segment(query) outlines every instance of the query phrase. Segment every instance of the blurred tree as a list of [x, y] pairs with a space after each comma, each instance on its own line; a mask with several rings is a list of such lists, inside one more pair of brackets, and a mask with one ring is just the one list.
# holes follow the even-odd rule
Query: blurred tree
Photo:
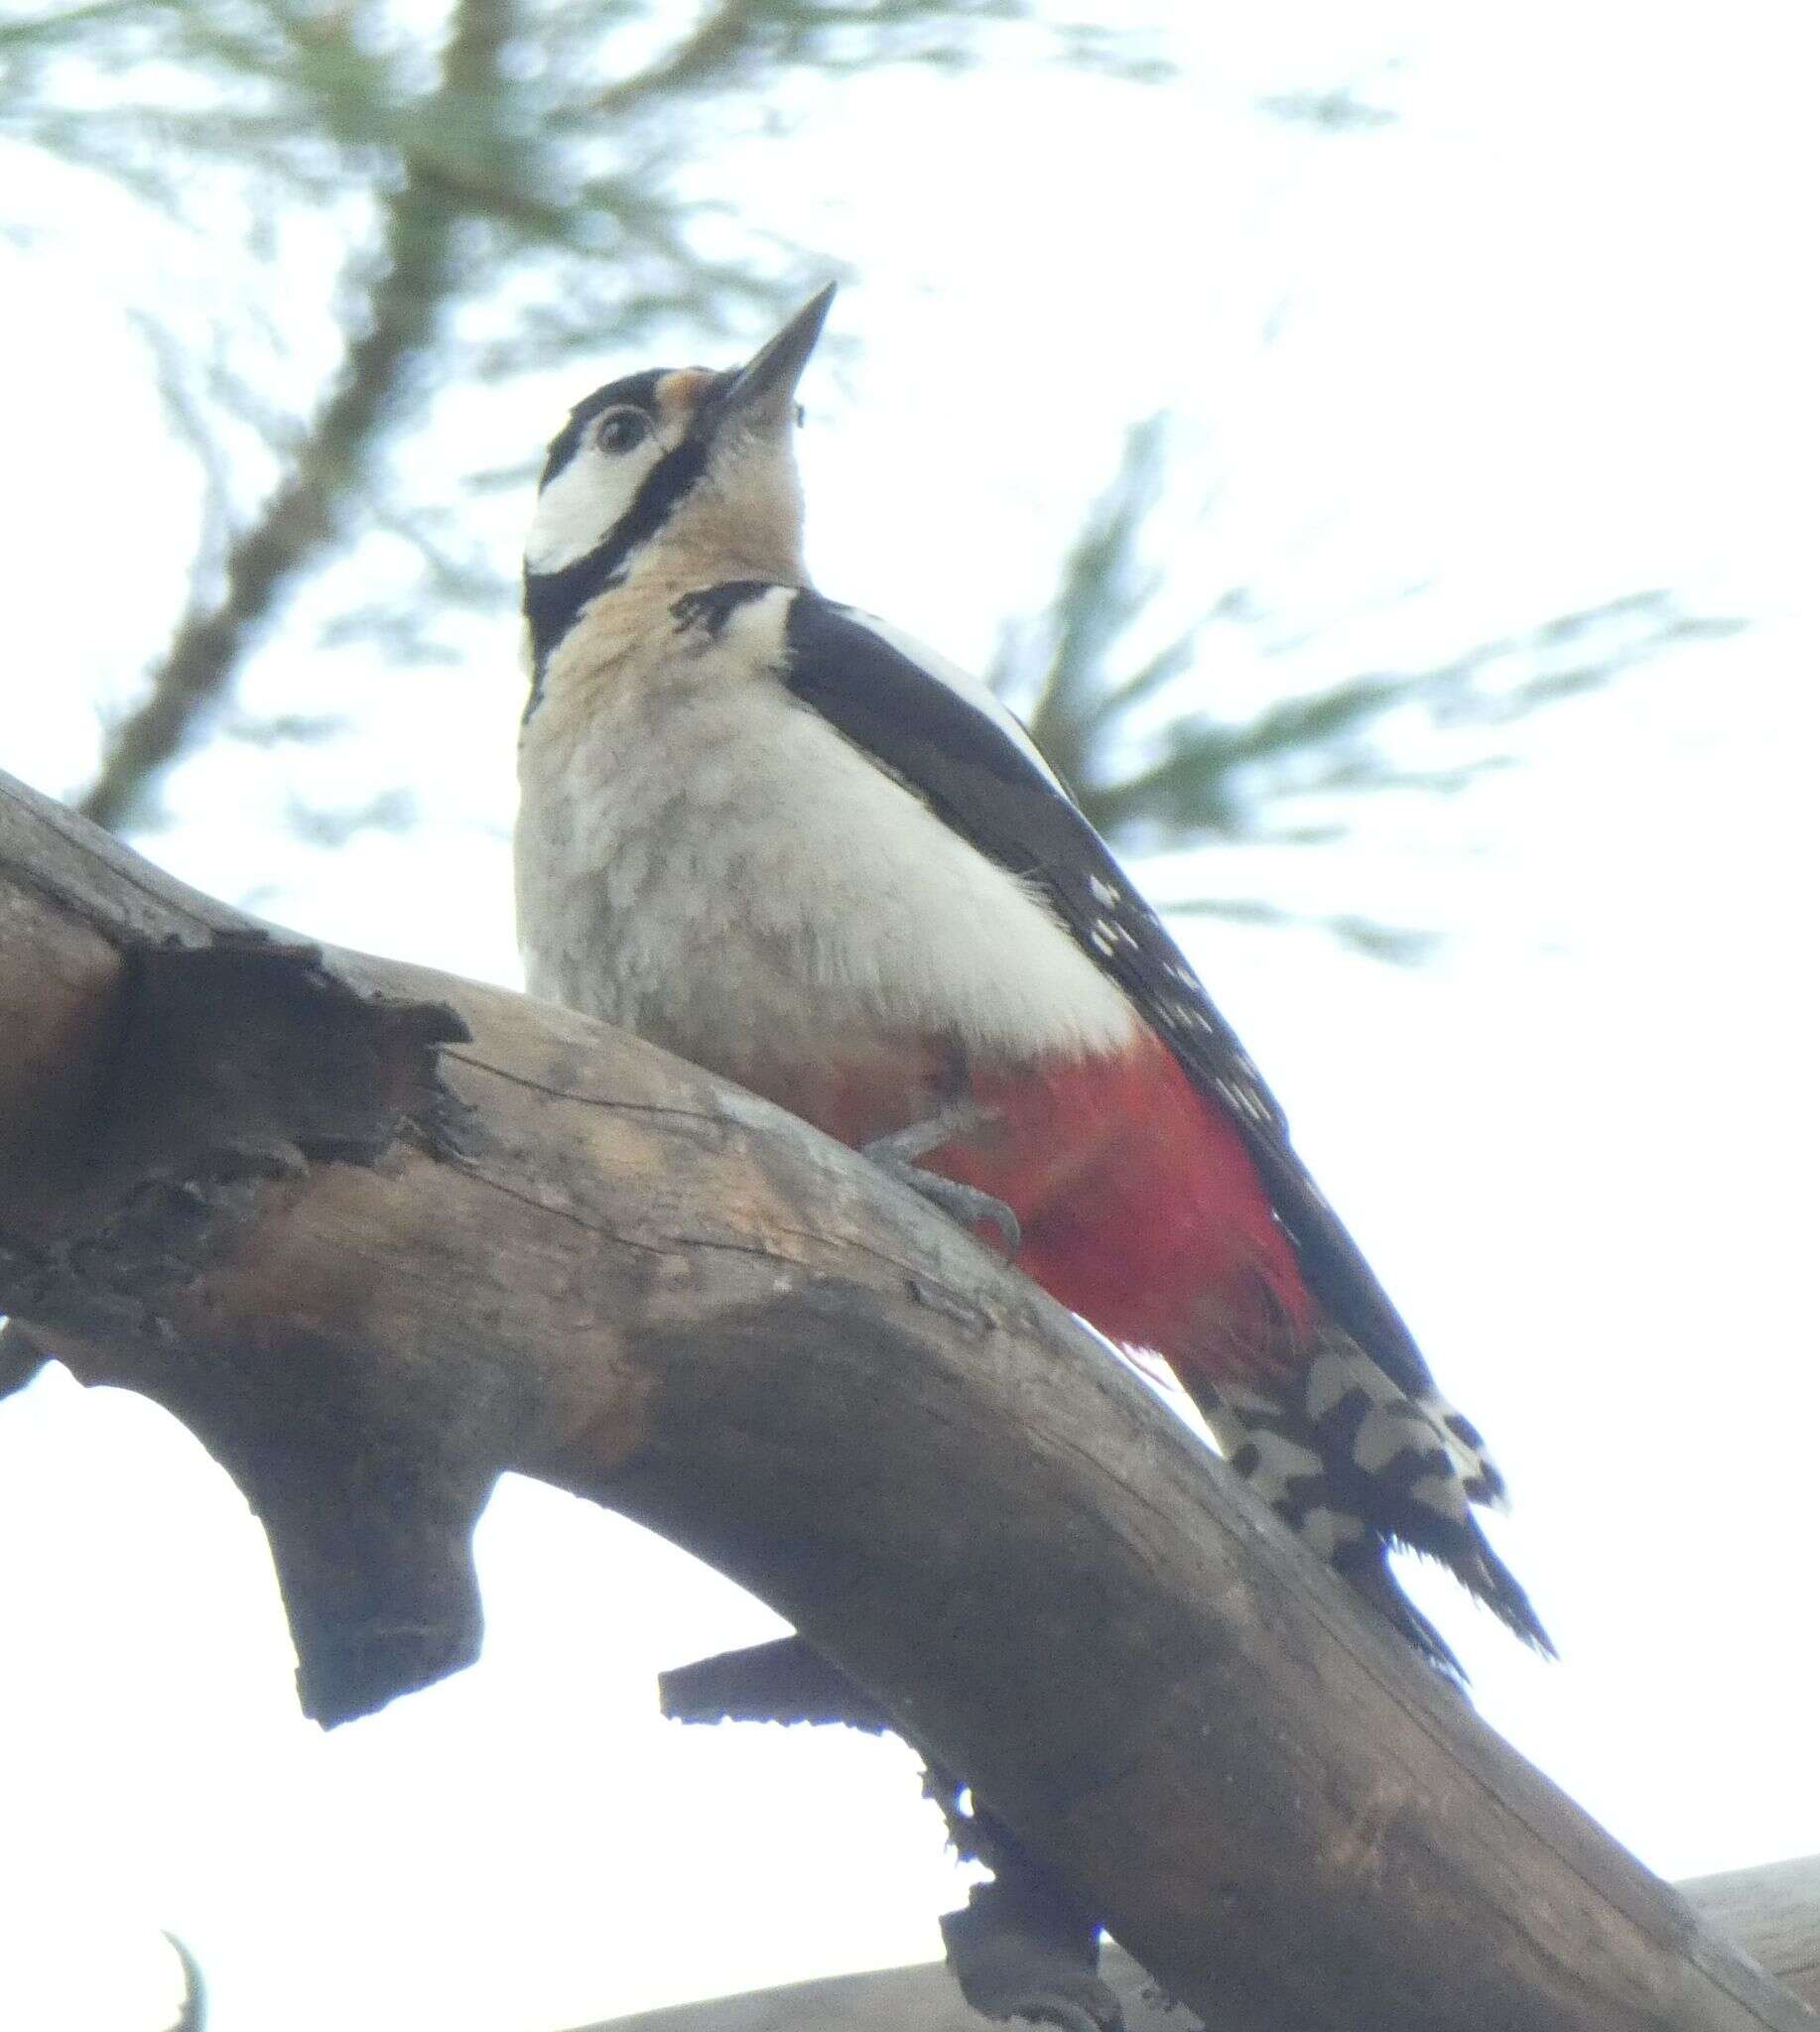
[[[687, 183], [686, 168], [715, 145], [779, 119], [786, 86], [890, 64], [957, 65], [973, 61], [993, 29], [1032, 21], [1031, 0], [717, 0], [673, 34], [675, 11], [648, 0], [453, 0], [439, 49], [404, 12], [355, 0], [83, 0], [0, 21], [0, 138], [109, 179], [158, 219], [211, 238], [235, 233], [266, 272], [231, 290], [210, 333], [139, 307], [172, 418], [205, 476], [205, 514], [188, 604], [140, 698], [115, 724], [80, 809], [113, 827], [143, 820], [160, 774], [204, 728], [286, 594], [365, 521], [388, 524], [415, 546], [438, 604], [492, 599], [498, 577], [460, 548], [459, 519], [402, 502], [379, 468], [378, 450], [439, 387], [558, 366], [610, 331], [625, 348], [672, 323], [715, 331], [756, 306], [774, 312], [806, 288], [801, 252], [746, 229]], [[256, 302], [269, 304], [263, 335], [283, 352], [272, 317], [292, 310], [285, 222], [305, 209], [337, 222], [348, 246], [338, 283], [343, 345], [319, 394], [289, 416], [238, 367]], [[1142, 72], [1146, 63], [1126, 38], [1092, 27], [1046, 24], [1040, 32], [1067, 61]], [[238, 503], [230, 446], [250, 427], [281, 473], [259, 502]], [[359, 620], [383, 628], [411, 604]], [[407, 624], [393, 647], [416, 649]]]
[[[1689, 614], [1668, 590], [1630, 592], [1503, 638], [1475, 643], [1431, 669], [1359, 673], [1235, 718], [1208, 711], [1202, 687], [1185, 706], [1183, 680], [1213, 657], [1211, 638], [1221, 629], [1246, 631], [1265, 655], [1299, 644], [1243, 585], [1231, 587], [1159, 647], [1142, 646], [1168, 574], [1146, 556], [1146, 537], [1165, 499], [1167, 419], [1154, 418], [1131, 428], [1120, 467], [1070, 550], [1046, 612], [1005, 632], [991, 676], [1105, 837], [1135, 849], [1170, 849], [1218, 840], [1246, 844], [1325, 845], [1337, 837], [1336, 801], [1355, 814], [1368, 797], [1398, 790], [1452, 795], [1513, 759], [1497, 736], [1543, 706], [1585, 694], [1676, 645], [1737, 632], [1738, 618]], [[1421, 958], [1436, 943], [1436, 934], [1342, 914], [1313, 919], [1257, 898], [1173, 899], [1168, 910], [1261, 924], [1314, 923], [1362, 952], [1395, 962]], [[1444, 759], [1412, 764], [1401, 732], [1413, 715], [1445, 743]]]
[[[695, 339], [775, 312], [829, 266], [742, 223], [687, 174], [735, 138], [786, 124], [805, 84], [893, 64], [962, 65], [991, 54], [1003, 33], [1035, 34], [1057, 58], [1142, 79], [1162, 67], [1130, 35], [1051, 19], [1038, 0], [716, 0], [683, 26], [656, 0], [452, 0], [440, 38], [377, 0], [83, 0], [0, 19], [0, 139], [105, 179], [160, 225], [205, 240], [220, 306], [198, 329], [194, 296], [134, 307], [173, 422], [202, 479], [199, 532], [187, 599], [139, 694], [116, 715], [80, 809], [114, 827], [147, 823], [168, 766], [216, 730], [251, 739], [309, 739], [332, 721], [252, 721], [229, 711], [236, 677], [301, 582], [375, 530], [403, 540], [415, 562], [408, 583], [338, 613], [325, 639], [376, 638], [394, 660], [448, 656], [448, 617], [512, 597], [472, 531], [476, 486], [528, 482], [533, 467], [452, 474], [448, 487], [407, 486], [401, 433], [431, 405], [597, 354], [605, 330], [621, 351], [684, 327]], [[1684, 615], [1666, 593], [1630, 594], [1417, 672], [1361, 674], [1231, 719], [1176, 705], [1218, 628], [1270, 629], [1251, 593], [1235, 586], [1161, 651], [1135, 653], [1164, 574], [1143, 561], [1164, 481], [1164, 422], [1134, 428], [1121, 470], [1072, 550], [1048, 612], [1008, 633], [995, 673], [1107, 836], [1129, 848], [1221, 839], [1309, 843], [1333, 838], [1337, 804], [1388, 789], [1454, 791], [1500, 759], [1486, 748], [1414, 769], [1385, 736], [1414, 713], [1451, 734], [1484, 736], [1719, 622]], [[329, 361], [301, 377], [300, 227], [333, 235]], [[1395, 117], [1347, 88], [1266, 98], [1264, 113], [1327, 137], [1369, 132]], [[390, 789], [341, 812], [289, 801], [294, 830], [318, 842], [413, 818], [410, 795]], [[1427, 936], [1339, 915], [1326, 928], [1382, 957], [1416, 957]], [[1186, 905], [1260, 922], [1285, 913], [1248, 898]]]

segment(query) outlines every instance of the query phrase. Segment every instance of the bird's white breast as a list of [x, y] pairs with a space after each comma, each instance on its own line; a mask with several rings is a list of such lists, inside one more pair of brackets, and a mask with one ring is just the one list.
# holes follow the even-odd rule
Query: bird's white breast
[[970, 845], [782, 686], [783, 628], [790, 594], [781, 588], [736, 609], [721, 634], [628, 625], [617, 643], [585, 623], [555, 657], [521, 750], [517, 868], [520, 940], [532, 992], [627, 1027], [732, 1078], [755, 1064], [828, 1053], [841, 1035], [950, 1037], [975, 1058], [1017, 1061], [1048, 1053], [1077, 1056], [1129, 1042], [1137, 1023], [1129, 1004], [1028, 889]]

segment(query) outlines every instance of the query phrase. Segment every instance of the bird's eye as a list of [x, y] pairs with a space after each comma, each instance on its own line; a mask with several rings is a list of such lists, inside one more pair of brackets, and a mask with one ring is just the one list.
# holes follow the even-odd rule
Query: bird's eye
[[799, 402], [795, 407], [795, 422], [798, 428], [802, 428], [806, 421], [806, 408]]
[[624, 453], [643, 442], [651, 434], [652, 422], [644, 411], [634, 406], [621, 406], [610, 410], [602, 416], [595, 428], [595, 442], [602, 450], [615, 454]]

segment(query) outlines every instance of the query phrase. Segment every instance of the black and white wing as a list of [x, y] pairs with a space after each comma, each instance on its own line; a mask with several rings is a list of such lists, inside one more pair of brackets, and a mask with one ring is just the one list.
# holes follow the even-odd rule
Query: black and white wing
[[1402, 1390], [1417, 1398], [1432, 1393], [1433, 1379], [1408, 1330], [1357, 1246], [1293, 1151], [1283, 1111], [1171, 937], [1014, 718], [981, 683], [869, 616], [802, 590], [791, 599], [785, 630], [787, 688], [979, 850], [1042, 895], [1083, 952], [1121, 988], [1201, 1090], [1214, 1098], [1240, 1128], [1312, 1292], [1335, 1320]]

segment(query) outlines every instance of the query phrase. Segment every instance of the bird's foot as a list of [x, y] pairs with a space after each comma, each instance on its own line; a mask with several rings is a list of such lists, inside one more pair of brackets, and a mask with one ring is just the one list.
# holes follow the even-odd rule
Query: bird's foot
[[997, 2021], [1019, 2020], [1064, 2028], [1064, 2032], [1125, 2032], [1125, 2019], [1118, 1999], [1097, 1973], [1099, 1928], [1049, 1896], [1045, 1888], [1001, 1876], [995, 1883], [974, 1886], [967, 1908], [944, 1916], [941, 1923], [949, 1965], [970, 2006]]
[[998, 1232], [1008, 1257], [1015, 1258], [1021, 1245], [1021, 1227], [1011, 1207], [986, 1192], [923, 1169], [919, 1160], [943, 1145], [994, 1119], [992, 1111], [968, 1101], [861, 1146], [860, 1153], [890, 1177], [946, 1212], [969, 1229], [987, 1223]]

